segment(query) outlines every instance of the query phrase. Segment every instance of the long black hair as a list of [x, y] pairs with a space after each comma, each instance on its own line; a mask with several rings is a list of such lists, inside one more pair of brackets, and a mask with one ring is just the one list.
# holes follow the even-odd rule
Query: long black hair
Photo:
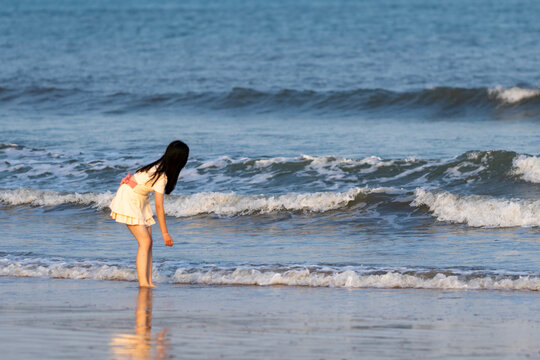
[[157, 167], [155, 173], [149, 178], [153, 181], [152, 185], [154, 185], [158, 178], [164, 173], [167, 177], [167, 181], [165, 189], [165, 194], [170, 194], [175, 188], [180, 171], [184, 168], [187, 162], [189, 154], [189, 148], [184, 142], [177, 140], [169, 144], [163, 156], [159, 159], [138, 169], [137, 172], [146, 172], [156, 165]]

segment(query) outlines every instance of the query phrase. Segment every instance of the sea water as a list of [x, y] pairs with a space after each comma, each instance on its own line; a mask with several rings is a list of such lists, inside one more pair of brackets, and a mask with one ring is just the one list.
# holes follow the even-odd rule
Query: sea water
[[540, 145], [539, 3], [535, 1], [278, 1], [268, 2], [80, 1], [42, 1], [1, 2], [0, 20], [0, 276], [137, 281], [134, 260], [137, 245], [125, 227], [110, 220], [108, 206], [123, 176], [160, 157], [169, 141], [181, 139], [191, 147], [190, 158], [173, 193], [165, 198], [167, 223], [176, 246], [163, 249], [157, 225], [155, 229], [154, 274], [160, 285], [274, 285], [335, 288], [408, 288], [503, 291], [538, 291], [540, 287]]

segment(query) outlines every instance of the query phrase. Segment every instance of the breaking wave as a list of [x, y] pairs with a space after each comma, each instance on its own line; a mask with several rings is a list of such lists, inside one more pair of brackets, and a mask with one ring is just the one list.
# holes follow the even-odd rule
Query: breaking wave
[[515, 104], [520, 102], [531, 98], [540, 97], [540, 89], [521, 88], [519, 87], [504, 88], [500, 86], [496, 87], [496, 88], [488, 90], [488, 94], [495, 97], [499, 100], [505, 103], [510, 104]]
[[[435, 269], [427, 268], [384, 268], [357, 266], [323, 265], [275, 265], [269, 264], [261, 265], [245, 264], [220, 266], [205, 264], [182, 264], [171, 262], [160, 262], [159, 267], [154, 267], [153, 276], [157, 282], [179, 284], [216, 285], [283, 286], [326, 287], [335, 288], [412, 288], [458, 290], [527, 290], [536, 291], [540, 290], [540, 275], [526, 272], [517, 273], [471, 270]], [[6, 255], [0, 258], [0, 276], [33, 277], [127, 281], [137, 281], [135, 266], [117, 262], [90, 260], [69, 260], [61, 258], [46, 258]]]
[[524, 180], [533, 183], [540, 183], [540, 158], [536, 156], [518, 155], [513, 161], [514, 171], [513, 169], [514, 174], [520, 176]]
[[21, 189], [7, 190], [0, 191], [0, 202], [6, 205], [17, 206], [24, 205], [38, 207], [52, 207], [67, 204], [72, 205], [91, 206], [101, 210], [107, 208], [114, 195], [109, 192], [101, 194], [97, 193], [71, 193], [65, 194], [53, 191], [46, 190], [28, 189], [19, 188]]
[[345, 192], [290, 193], [276, 196], [261, 195], [257, 196], [241, 195], [233, 193], [200, 193], [188, 196], [180, 196], [167, 206], [166, 212], [171, 215], [179, 217], [190, 216], [201, 214], [213, 214], [225, 216], [248, 215], [258, 213], [270, 213], [282, 211], [296, 212], [300, 211], [318, 213], [343, 208], [365, 196], [372, 193], [394, 193], [399, 190], [384, 188], [353, 188]]
[[274, 285], [320, 287], [345, 288], [414, 288], [437, 289], [472, 290], [488, 289], [493, 290], [531, 290], [538, 291], [540, 287], [540, 280], [539, 276], [509, 277], [486, 276], [482, 275], [471, 277], [462, 277], [455, 275], [449, 275], [439, 272], [428, 274], [405, 274], [394, 271], [390, 271], [379, 274], [361, 274], [349, 269], [339, 272], [313, 272], [308, 269], [292, 270], [281, 272], [268, 271], [264, 272], [254, 269], [237, 269], [226, 271], [220, 270], [216, 271], [190, 272], [183, 269], [178, 269], [173, 278], [175, 283], [184, 284], [229, 285], [244, 285], [267, 286]]
[[540, 226], [540, 200], [498, 199], [486, 196], [463, 195], [459, 195], [444, 191], [436, 191], [419, 188], [415, 193], [415, 198], [410, 206], [427, 206], [436, 218], [440, 221], [445, 221], [457, 223], [464, 223], [470, 226], [477, 227], [536, 227]]
[[[345, 192], [290, 193], [276, 196], [260, 195], [241, 195], [234, 193], [220, 193], [216, 192], [206, 193], [198, 193], [190, 195], [171, 195], [165, 205], [165, 213], [170, 216], [185, 217], [203, 214], [212, 214], [222, 216], [233, 216], [284, 211], [295, 212], [300, 211], [318, 213], [343, 208], [369, 194], [384, 193], [396, 194], [400, 190], [389, 188], [353, 188]], [[97, 193], [80, 194], [76, 193], [64, 194], [58, 192], [29, 189], [17, 189], [0, 191], [0, 202], [6, 205], [17, 206], [22, 205], [44, 207], [58, 206], [64, 204], [90, 206], [100, 210], [107, 209], [114, 194], [109, 192], [101, 194]]]
[[[165, 203], [165, 214], [179, 218], [200, 215], [214, 215], [224, 217], [244, 216], [284, 212], [314, 214], [331, 211], [354, 212], [369, 205], [383, 204], [395, 206], [397, 211], [407, 204], [413, 207], [426, 207], [438, 220], [465, 224], [475, 227], [540, 227], [540, 200], [502, 199], [487, 196], [467, 195], [459, 195], [440, 190], [426, 190], [418, 187], [411, 198], [409, 192], [401, 189], [381, 187], [377, 188], [357, 187], [343, 192], [289, 193], [279, 195], [243, 195], [235, 193], [205, 192], [188, 195], [170, 195]], [[113, 194], [109, 192], [103, 193], [72, 193], [64, 194], [56, 192], [31, 189], [0, 190], [0, 203], [11, 206], [53, 207], [63, 205], [86, 206], [101, 210], [107, 210]]]

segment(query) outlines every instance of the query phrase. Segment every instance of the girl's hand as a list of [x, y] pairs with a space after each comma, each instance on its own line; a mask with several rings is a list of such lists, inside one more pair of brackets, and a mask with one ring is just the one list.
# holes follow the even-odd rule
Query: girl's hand
[[171, 236], [167, 233], [163, 234], [162, 233], [163, 240], [166, 246], [173, 246], [173, 240]]

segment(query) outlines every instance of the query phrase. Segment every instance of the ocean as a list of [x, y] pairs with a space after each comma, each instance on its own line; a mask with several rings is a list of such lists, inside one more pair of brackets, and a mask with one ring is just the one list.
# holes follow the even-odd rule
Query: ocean
[[[165, 248], [154, 226], [154, 275], [159, 288], [154, 291], [154, 327], [169, 328], [169, 345], [148, 341], [148, 348], [158, 352], [141, 358], [341, 358], [484, 357], [539, 356], [540, 310], [536, 304], [540, 283], [540, 141], [539, 2], [528, 0], [498, 1], [254, 1], [0, 1], [0, 13], [0, 313], [8, 319], [0, 325], [0, 333], [24, 334], [30, 325], [23, 319], [37, 317], [45, 330], [59, 331], [55, 324], [67, 313], [57, 309], [64, 300], [75, 315], [69, 329], [80, 330], [83, 322], [106, 340], [90, 344], [88, 338], [68, 336], [69, 344], [90, 349], [79, 358], [124, 358], [113, 333], [132, 328], [138, 295], [135, 266], [136, 242], [125, 227], [110, 219], [108, 206], [123, 176], [160, 157], [168, 143], [179, 138], [191, 146], [190, 158], [173, 193], [164, 198], [167, 222], [175, 247]], [[109, 306], [117, 291], [120, 305], [108, 312], [124, 319], [123, 328], [106, 321], [93, 322], [85, 312]], [[12, 334], [5, 344], [13, 358], [43, 358], [43, 352], [28, 350]], [[39, 331], [34, 336], [51, 360], [62, 357], [59, 349]], [[80, 294], [95, 288], [95, 303]], [[175, 335], [194, 333], [184, 341], [173, 341]], [[425, 338], [459, 339], [424, 343]], [[492, 331], [491, 338], [473, 330]], [[359, 318], [368, 319], [369, 325], [358, 325]], [[273, 345], [262, 353], [264, 340]], [[201, 326], [213, 337], [204, 338]]]

